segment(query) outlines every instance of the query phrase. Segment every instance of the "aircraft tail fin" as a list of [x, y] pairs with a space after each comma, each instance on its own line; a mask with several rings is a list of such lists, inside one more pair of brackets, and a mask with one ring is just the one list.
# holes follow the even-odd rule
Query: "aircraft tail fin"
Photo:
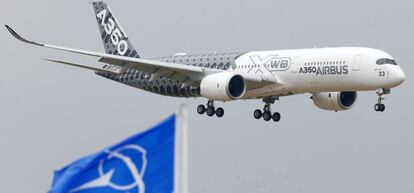
[[122, 28], [111, 11], [106, 3], [102, 1], [94, 1], [96, 2], [91, 2], [93, 6], [97, 20], [101, 36], [104, 46], [106, 53], [108, 54], [124, 56], [137, 58], [141, 58], [130, 41], [127, 35]]

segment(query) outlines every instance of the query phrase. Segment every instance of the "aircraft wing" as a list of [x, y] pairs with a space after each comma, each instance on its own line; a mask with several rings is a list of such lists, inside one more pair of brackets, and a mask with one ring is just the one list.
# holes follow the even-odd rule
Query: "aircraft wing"
[[[25, 39], [18, 34], [6, 24], [6, 27], [11, 34], [20, 41], [30, 44], [43, 47], [55, 49], [78, 54], [100, 58], [99, 61], [105, 63], [121, 67], [122, 68], [130, 68], [146, 72], [153, 74], [154, 78], [163, 76], [164, 77], [186, 82], [197, 86], [206, 75], [223, 72], [224, 70], [206, 68], [181, 64], [162, 62], [161, 61], [136, 58], [108, 54], [90, 51], [78, 49], [69, 48], [36, 42]], [[259, 75], [241, 74], [247, 81], [248, 90], [263, 87], [277, 82], [274, 77], [263, 77]], [[69, 62], [47, 59], [50, 61], [88, 69], [98, 72], [114, 72], [109, 70], [94, 68]]]

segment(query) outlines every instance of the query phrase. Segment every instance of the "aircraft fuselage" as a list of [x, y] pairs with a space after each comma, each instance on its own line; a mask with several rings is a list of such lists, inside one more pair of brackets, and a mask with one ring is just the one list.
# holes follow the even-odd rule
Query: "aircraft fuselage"
[[[395, 63], [391, 64], [386, 62], [383, 64], [378, 64], [378, 60], [389, 60], [394, 62], [393, 57], [385, 52], [379, 50], [368, 48], [358, 48], [349, 47], [345, 48], [321, 48], [290, 50], [261, 51], [229, 53], [218, 53], [195, 55], [187, 55], [183, 54], [172, 56], [153, 58], [149, 59], [165, 62], [177, 63], [214, 69], [218, 69], [243, 74], [254, 74], [262, 76], [275, 78], [278, 81], [273, 85], [247, 91], [242, 99], [257, 98], [262, 98], [268, 96], [281, 96], [305, 93], [330, 92], [351, 91], [364, 91], [380, 89], [384, 88], [389, 89], [397, 86], [405, 80], [405, 75], [400, 66]], [[189, 85], [185, 85], [184, 81], [173, 80], [162, 76], [154, 79], [151, 78], [152, 74], [131, 69], [120, 75], [98, 73], [98, 74], [119, 82], [155, 93], [168, 96], [181, 97], [200, 97], [200, 88]]]

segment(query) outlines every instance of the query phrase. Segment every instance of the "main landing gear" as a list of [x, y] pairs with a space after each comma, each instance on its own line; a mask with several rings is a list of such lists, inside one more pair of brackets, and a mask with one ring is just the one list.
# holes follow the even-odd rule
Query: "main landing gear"
[[207, 104], [207, 106], [201, 105], [200, 104], [197, 108], [197, 111], [200, 115], [205, 113], [209, 116], [211, 117], [215, 115], [218, 117], [223, 117], [224, 115], [224, 109], [220, 107], [216, 109], [215, 109], [214, 105], [214, 101], [210, 100], [209, 100]]
[[275, 100], [279, 100], [278, 99], [277, 97], [271, 97], [267, 98], [264, 98], [263, 101], [265, 104], [263, 111], [259, 109], [255, 110], [254, 113], [254, 118], [259, 119], [263, 118], [266, 121], [270, 121], [271, 119], [275, 122], [279, 122], [281, 118], [281, 116], [279, 112], [276, 112], [272, 114], [271, 109], [271, 104], [274, 104]]
[[378, 96], [378, 103], [374, 105], [374, 110], [378, 112], [384, 112], [385, 110], [385, 105], [381, 102], [386, 99], [385, 98], [383, 95], [388, 94], [390, 93], [390, 89], [380, 89], [376, 92]]

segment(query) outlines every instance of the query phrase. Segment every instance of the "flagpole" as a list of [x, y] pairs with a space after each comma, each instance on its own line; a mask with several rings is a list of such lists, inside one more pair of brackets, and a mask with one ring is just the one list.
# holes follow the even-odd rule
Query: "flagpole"
[[176, 114], [176, 132], [175, 159], [174, 166], [175, 170], [174, 175], [174, 193], [189, 193], [189, 176], [188, 178], [189, 170], [189, 143], [188, 139], [189, 135], [188, 128], [188, 113], [186, 104], [180, 104], [180, 105]]

